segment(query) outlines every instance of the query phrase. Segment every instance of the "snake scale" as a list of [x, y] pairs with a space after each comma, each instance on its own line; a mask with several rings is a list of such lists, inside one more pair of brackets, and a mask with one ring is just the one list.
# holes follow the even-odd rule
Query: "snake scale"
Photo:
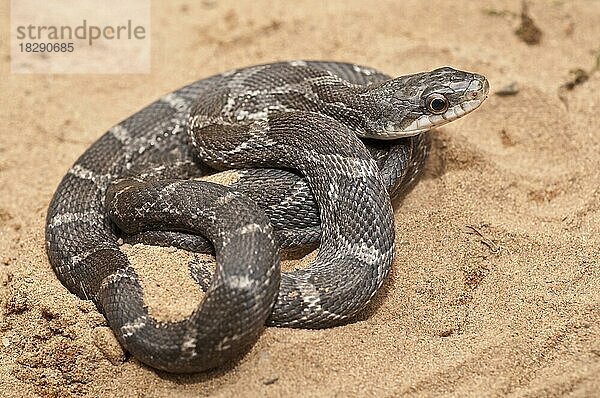
[[[333, 327], [352, 319], [368, 303], [387, 277], [394, 254], [394, 229], [391, 199], [414, 180], [428, 154], [425, 131], [461, 117], [478, 107], [488, 94], [488, 83], [483, 76], [446, 67], [393, 79], [369, 67], [337, 62], [291, 61], [247, 67], [202, 79], [166, 95], [110, 129], [82, 155], [63, 178], [49, 206], [46, 228], [47, 253], [52, 267], [63, 285], [82, 299], [92, 300], [104, 315], [120, 343], [139, 360], [151, 366], [171, 372], [195, 372], [213, 368], [240, 356], [253, 345], [264, 325], [305, 328]], [[202, 302], [190, 316], [175, 322], [162, 322], [149, 315], [138, 276], [120, 247], [122, 240], [176, 246], [194, 251], [215, 251], [218, 264]], [[320, 243], [317, 258], [306, 268], [280, 274], [280, 248]], [[208, 174], [227, 175], [229, 184], [215, 184]]]

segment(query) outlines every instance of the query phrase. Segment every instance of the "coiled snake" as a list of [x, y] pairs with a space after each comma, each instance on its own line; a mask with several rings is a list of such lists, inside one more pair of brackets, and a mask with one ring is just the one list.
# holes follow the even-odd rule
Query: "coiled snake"
[[[242, 354], [256, 341], [263, 325], [309, 328], [323, 328], [342, 324], [362, 310], [383, 283], [392, 262], [394, 249], [393, 213], [390, 199], [415, 178], [428, 152], [423, 132], [456, 119], [478, 107], [488, 94], [488, 83], [483, 76], [447, 68], [392, 79], [370, 68], [345, 63], [294, 61], [248, 67], [201, 80], [168, 94], [110, 129], [79, 158], [60, 184], [49, 207], [46, 229], [47, 251], [52, 267], [63, 284], [74, 294], [95, 303], [124, 347], [140, 360], [156, 368], [177, 372], [194, 372], [212, 368]], [[189, 317], [176, 322], [160, 322], [149, 315], [137, 274], [119, 247], [120, 238], [169, 245], [196, 251], [215, 250], [218, 266], [202, 303]], [[316, 259], [307, 268], [279, 275], [279, 248], [321, 241]], [[240, 169], [231, 175], [229, 187], [201, 180], [200, 176], [223, 169]]]

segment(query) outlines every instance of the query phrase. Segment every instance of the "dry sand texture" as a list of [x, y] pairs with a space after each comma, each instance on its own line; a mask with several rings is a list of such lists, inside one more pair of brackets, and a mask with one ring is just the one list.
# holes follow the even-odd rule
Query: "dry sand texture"
[[[598, 131], [600, 124], [600, 1], [529, 1], [530, 22], [516, 34], [522, 19], [520, 1], [382, 1], [375, 4], [344, 1], [254, 2], [155, 1], [152, 8], [152, 74], [143, 75], [10, 75], [7, 29], [2, 29], [0, 179], [0, 395], [111, 396], [459, 396], [597, 396], [600, 390], [600, 137]], [[201, 375], [175, 376], [153, 371], [123, 354], [95, 307], [69, 294], [55, 278], [44, 252], [43, 226], [47, 205], [62, 175], [80, 154], [109, 127], [161, 95], [195, 79], [238, 66], [296, 58], [342, 60], [370, 65], [396, 75], [449, 65], [487, 75], [494, 93], [501, 89], [509, 96], [492, 95], [479, 111], [435, 132], [433, 149], [424, 177], [396, 209], [397, 249], [393, 271], [385, 287], [361, 319], [345, 327], [315, 331], [267, 329], [251, 352], [233, 368]], [[164, 279], [176, 279], [179, 256], [163, 256], [154, 264], [170, 271]], [[0, 7], [3, 26], [8, 26], [8, 1]]]

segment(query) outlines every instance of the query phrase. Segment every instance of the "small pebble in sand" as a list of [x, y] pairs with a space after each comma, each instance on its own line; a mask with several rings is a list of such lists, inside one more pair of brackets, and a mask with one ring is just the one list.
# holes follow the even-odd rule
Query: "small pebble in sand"
[[519, 84], [516, 82], [512, 82], [504, 86], [494, 93], [497, 95], [500, 96], [512, 96], [518, 94], [520, 90]]
[[538, 27], [530, 16], [528, 10], [528, 6], [525, 0], [522, 4], [521, 19], [521, 23], [515, 32], [516, 36], [522, 41], [528, 45], [536, 45], [540, 43], [542, 36], [542, 30]]
[[277, 376], [274, 376], [266, 378], [263, 382], [264, 385], [270, 385], [276, 383], [279, 379], [279, 377]]

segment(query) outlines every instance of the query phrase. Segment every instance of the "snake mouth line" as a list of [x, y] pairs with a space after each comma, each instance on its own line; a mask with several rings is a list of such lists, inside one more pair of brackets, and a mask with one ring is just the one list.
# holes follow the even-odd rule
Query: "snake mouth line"
[[402, 128], [398, 128], [392, 125], [387, 128], [379, 134], [377, 136], [378, 139], [394, 139], [413, 136], [446, 124], [459, 118], [471, 112], [479, 107], [483, 102], [486, 97], [482, 99], [468, 100], [449, 108], [445, 113], [438, 115], [423, 115], [416, 119], [406, 127]]

